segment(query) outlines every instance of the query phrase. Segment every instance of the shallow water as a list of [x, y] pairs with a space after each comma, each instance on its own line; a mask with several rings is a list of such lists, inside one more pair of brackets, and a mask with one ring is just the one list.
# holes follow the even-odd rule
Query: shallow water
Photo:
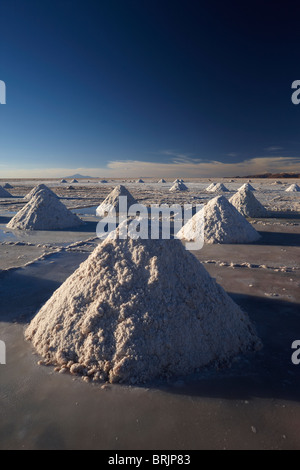
[[72, 212], [78, 215], [83, 216], [95, 216], [95, 218], [99, 219], [96, 214], [96, 210], [98, 206], [93, 206], [91, 207], [81, 208], [77, 209], [73, 209]]
[[10, 230], [6, 228], [6, 224], [0, 224], [0, 242], [7, 241], [14, 241], [14, 242], [19, 240], [16, 233], [14, 233]]

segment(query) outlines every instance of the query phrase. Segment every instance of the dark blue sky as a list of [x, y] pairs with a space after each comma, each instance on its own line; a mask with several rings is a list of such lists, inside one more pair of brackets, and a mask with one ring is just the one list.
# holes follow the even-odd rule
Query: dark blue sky
[[182, 175], [236, 174], [251, 171], [300, 170], [300, 107], [291, 103], [291, 83], [300, 78], [300, 52], [299, 1], [243, 1], [111, 0], [107, 1], [47, 0], [0, 0], [0, 77], [7, 85], [7, 104], [0, 107], [0, 175], [60, 175], [76, 169], [97, 175], [127, 175], [135, 173], [147, 176], [160, 172], [173, 174], [178, 169]]

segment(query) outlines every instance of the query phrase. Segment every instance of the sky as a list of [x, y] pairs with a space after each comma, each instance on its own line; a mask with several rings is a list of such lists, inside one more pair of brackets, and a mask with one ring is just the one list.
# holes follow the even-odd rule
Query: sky
[[0, 79], [6, 83], [6, 104], [0, 104], [0, 177], [61, 177], [75, 173], [103, 177], [137, 177], [192, 177], [231, 176], [280, 171], [300, 172], [300, 106], [292, 104], [292, 83], [300, 78], [300, 54], [299, 1], [239, 0], [108, 0], [0, 0]]

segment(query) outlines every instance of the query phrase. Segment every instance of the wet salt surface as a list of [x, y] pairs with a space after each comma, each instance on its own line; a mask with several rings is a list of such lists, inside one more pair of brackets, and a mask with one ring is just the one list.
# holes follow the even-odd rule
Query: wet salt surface
[[15, 230], [7, 229], [5, 224], [1, 224], [1, 216], [0, 219], [0, 242], [7, 241], [13, 241], [28, 242], [34, 244], [49, 244], [57, 246], [67, 246], [72, 243], [90, 238], [91, 237], [96, 237], [96, 231], [97, 219], [95, 218], [82, 217], [86, 224], [83, 226], [69, 230], [53, 231], [45, 231]]
[[[129, 387], [117, 385], [100, 386], [83, 383], [81, 379], [55, 373], [52, 367], [37, 366], [39, 356], [35, 355], [30, 344], [25, 342], [23, 335], [25, 326], [58, 286], [86, 259], [89, 253], [75, 252], [63, 252], [53, 254], [24, 268], [0, 273], [0, 338], [7, 344], [7, 366], [0, 366], [0, 449], [166, 449], [209, 449], [236, 448], [281, 449], [300, 448], [298, 428], [300, 420], [300, 371], [291, 362], [291, 343], [296, 339], [299, 324], [299, 274], [224, 267], [209, 264], [205, 265], [211, 274], [249, 314], [256, 325], [265, 347], [260, 353], [243, 358], [233, 363], [231, 368], [218, 371], [210, 369], [186, 378], [177, 378], [168, 383], [156, 383], [143, 387]], [[261, 263], [274, 262], [279, 246], [269, 246], [265, 253], [253, 245], [239, 247], [239, 258], [246, 260], [250, 249], [252, 258]], [[222, 261], [224, 253], [230, 259], [236, 254], [237, 246], [219, 246], [225, 251], [215, 252], [215, 258]], [[285, 255], [286, 265], [292, 262], [296, 252], [288, 251]], [[265, 297], [268, 292], [282, 295], [278, 298]], [[205, 252], [194, 253], [201, 258]]]

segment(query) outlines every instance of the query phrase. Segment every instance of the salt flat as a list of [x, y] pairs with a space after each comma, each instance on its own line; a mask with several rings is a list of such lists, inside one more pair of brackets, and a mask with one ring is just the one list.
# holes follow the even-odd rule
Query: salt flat
[[[144, 387], [90, 384], [83, 383], [79, 378], [55, 373], [53, 367], [38, 366], [39, 357], [24, 339], [24, 330], [33, 316], [59, 286], [89, 255], [99, 242], [95, 235], [96, 219], [94, 210], [120, 180], [101, 184], [80, 182], [73, 191], [64, 188], [56, 181], [44, 182], [60, 196], [68, 208], [75, 209], [87, 223], [86, 227], [67, 231], [32, 232], [8, 231], [5, 226], [14, 213], [26, 203], [21, 199], [38, 181], [14, 181], [10, 192], [16, 198], [0, 200], [0, 337], [7, 344], [7, 366], [0, 366], [1, 381], [0, 398], [0, 449], [53, 449], [155, 449], [209, 449], [213, 448], [270, 449], [295, 449], [300, 447], [298, 428], [300, 417], [300, 367], [291, 363], [291, 343], [300, 337], [299, 323], [300, 311], [300, 200], [299, 193], [288, 193], [283, 190], [294, 181], [283, 181], [284, 185], [271, 185], [272, 181], [253, 180], [251, 184], [256, 188], [255, 197], [274, 213], [271, 219], [249, 219], [261, 236], [260, 241], [250, 245], [208, 245], [194, 253], [213, 277], [250, 316], [264, 345], [263, 350], [249, 357], [241, 357], [228, 369], [215, 370], [211, 367], [187, 377], [176, 377], [167, 382], [157, 381]], [[190, 190], [181, 194], [168, 192], [173, 180], [160, 185], [144, 178], [145, 184], [122, 182], [140, 203], [173, 203], [204, 202], [216, 196], [204, 192], [210, 182], [206, 180], [184, 181]], [[218, 178], [231, 190], [224, 195], [229, 199], [245, 180], [237, 180], [233, 184]]]

